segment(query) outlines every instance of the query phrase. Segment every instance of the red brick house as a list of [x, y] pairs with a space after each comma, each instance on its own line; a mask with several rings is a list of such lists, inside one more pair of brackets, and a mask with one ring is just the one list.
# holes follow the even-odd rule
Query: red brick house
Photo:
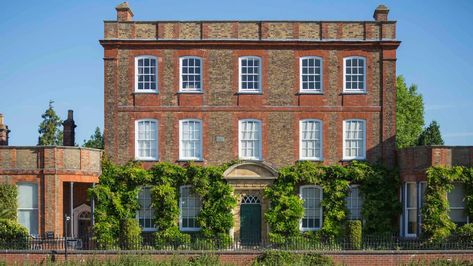
[[[206, 165], [215, 165], [239, 159], [244, 162], [227, 170], [225, 176], [234, 187], [240, 203], [236, 209], [234, 234], [236, 238], [252, 228], [240, 227], [240, 219], [249, 219], [260, 228], [255, 234], [264, 236], [268, 230], [262, 217], [269, 203], [262, 198], [262, 189], [277, 177], [275, 169], [304, 159], [328, 164], [343, 163], [354, 159], [381, 162], [391, 167], [395, 165], [395, 148], [396, 50], [400, 43], [396, 38], [396, 22], [388, 19], [389, 9], [380, 5], [374, 12], [374, 21], [134, 21], [132, 11], [125, 2], [117, 7], [117, 20], [104, 22], [104, 38], [100, 42], [104, 48], [105, 94], [105, 151], [117, 164], [139, 159], [147, 167], [162, 161], [177, 163], [193, 162]], [[322, 221], [321, 188], [313, 187], [301, 187], [301, 196], [312, 195], [317, 206], [307, 212], [311, 213], [301, 226], [302, 231], [320, 228]], [[144, 230], [154, 230], [148, 221], [153, 212], [144, 206], [139, 218]], [[197, 215], [184, 206], [181, 212], [181, 230], [188, 231], [198, 230], [195, 226], [183, 224], [187, 216]], [[183, 188], [183, 202], [199, 203], [187, 188]], [[258, 204], [255, 214], [248, 217], [246, 209], [252, 204]], [[145, 205], [149, 196], [145, 190], [140, 201]], [[353, 208], [359, 209], [359, 202], [354, 193]]]

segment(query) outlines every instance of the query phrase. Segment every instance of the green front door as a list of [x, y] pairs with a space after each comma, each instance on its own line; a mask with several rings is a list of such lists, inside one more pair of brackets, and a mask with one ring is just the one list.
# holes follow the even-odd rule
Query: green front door
[[240, 204], [240, 241], [242, 245], [259, 245], [261, 241], [261, 205], [258, 203], [251, 204]]

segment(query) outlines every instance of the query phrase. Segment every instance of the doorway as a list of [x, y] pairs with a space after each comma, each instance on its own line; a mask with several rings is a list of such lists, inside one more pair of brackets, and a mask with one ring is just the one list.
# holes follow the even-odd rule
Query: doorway
[[259, 245], [261, 242], [261, 204], [260, 199], [256, 196], [250, 195], [246, 195], [242, 197], [240, 208], [240, 243], [243, 245]]

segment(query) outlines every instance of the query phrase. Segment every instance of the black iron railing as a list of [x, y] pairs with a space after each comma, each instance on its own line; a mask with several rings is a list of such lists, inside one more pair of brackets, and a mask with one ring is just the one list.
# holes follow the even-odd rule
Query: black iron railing
[[330, 251], [353, 250], [473, 250], [473, 241], [461, 240], [455, 240], [439, 242], [431, 242], [423, 239], [405, 238], [394, 235], [374, 236], [365, 236], [359, 241], [350, 241], [344, 238], [336, 239], [319, 239], [302, 236], [285, 238], [283, 242], [274, 242], [264, 239], [255, 243], [243, 242], [235, 240], [210, 239], [194, 238], [189, 242], [168, 242], [164, 243], [156, 241], [153, 235], [145, 235], [141, 237], [126, 241], [102, 241], [98, 240], [93, 237], [73, 238], [51, 238], [31, 237], [18, 239], [6, 242], [0, 239], [0, 250], [63, 250], [67, 244], [67, 249], [72, 250], [161, 250], [165, 251], [178, 250], [220, 250], [224, 251], [243, 250], [313, 250]]

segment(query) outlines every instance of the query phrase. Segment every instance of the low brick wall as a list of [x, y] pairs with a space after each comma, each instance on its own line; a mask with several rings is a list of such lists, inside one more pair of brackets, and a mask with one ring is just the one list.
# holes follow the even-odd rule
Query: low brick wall
[[[410, 262], [419, 261], [427, 262], [439, 259], [454, 260], [462, 260], [473, 261], [473, 250], [430, 250], [426, 251], [332, 251], [328, 252], [314, 251], [313, 253], [320, 254], [331, 257], [336, 264], [349, 266], [362, 265], [380, 265], [384, 266], [393, 265], [404, 265]], [[152, 251], [146, 252], [124, 251], [120, 252], [114, 251], [71, 251], [68, 255], [68, 260], [80, 261], [93, 260], [112, 260], [120, 256], [143, 254], [151, 257], [156, 260], [167, 260], [177, 255], [189, 258], [210, 253], [204, 251], [184, 251], [166, 252]], [[65, 257], [64, 251], [0, 251], [0, 263], [5, 262], [9, 265], [40, 264], [49, 260], [56, 261], [64, 261]], [[224, 252], [220, 251], [211, 253], [217, 255], [222, 263], [233, 265], [251, 265], [262, 252], [256, 251], [240, 251]]]

